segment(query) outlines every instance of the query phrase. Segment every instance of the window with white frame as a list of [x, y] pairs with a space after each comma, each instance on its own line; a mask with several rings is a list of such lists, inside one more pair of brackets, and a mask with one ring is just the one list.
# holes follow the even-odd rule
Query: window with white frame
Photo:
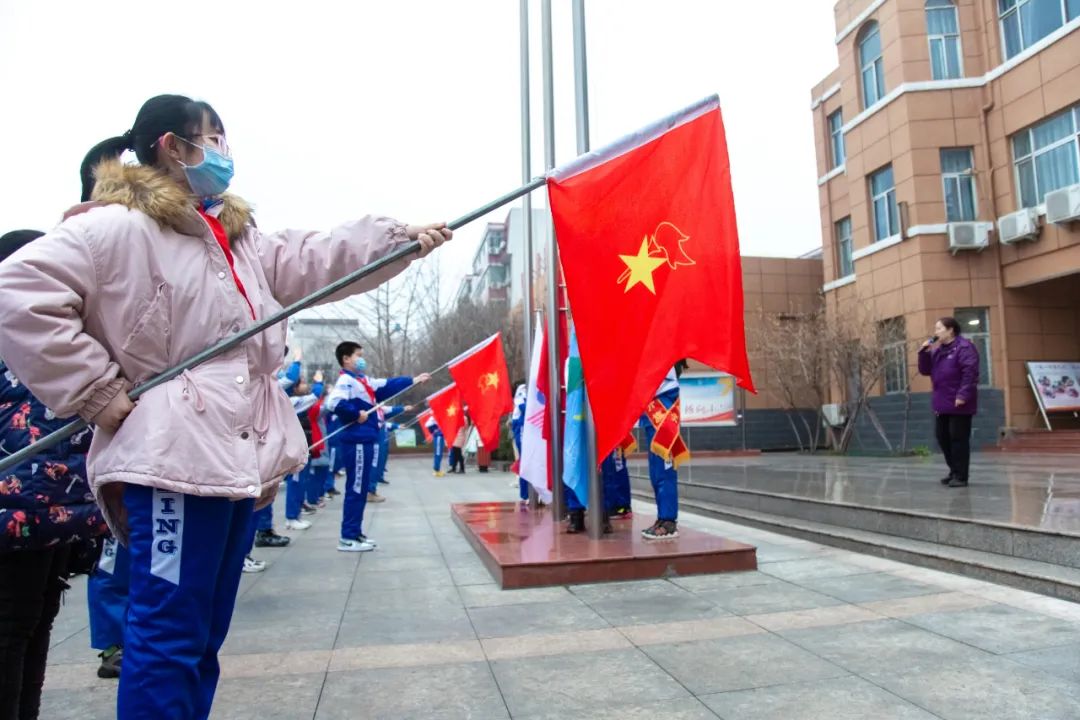
[[846, 155], [843, 132], [843, 124], [842, 111], [838, 110], [828, 116], [828, 124], [830, 136], [831, 156], [831, 167], [836, 168], [845, 164], [846, 159]]
[[953, 148], [940, 151], [947, 222], [971, 222], [977, 219], [977, 211], [972, 148]]
[[1080, 0], [998, 0], [998, 5], [1005, 59], [1011, 58], [1061, 27], [1068, 21], [1080, 17]]
[[900, 233], [898, 209], [894, 184], [893, 166], [889, 165], [870, 175], [869, 183], [874, 229], [874, 236], [875, 242], [882, 241]]
[[1026, 208], [1040, 205], [1048, 193], [1080, 182], [1080, 106], [1064, 111], [1014, 135], [1012, 141], [1017, 184], [1021, 206]]
[[852, 243], [852, 223], [850, 217], [846, 217], [835, 223], [835, 235], [837, 248], [838, 278], [848, 277], [854, 274], [854, 270], [852, 254], [853, 250]]
[[975, 308], [957, 308], [954, 312], [954, 317], [961, 328], [962, 335], [970, 340], [975, 346], [979, 355], [979, 386], [990, 387], [992, 382], [990, 343], [989, 310], [983, 306]]
[[863, 102], [864, 108], [869, 108], [883, 98], [885, 94], [885, 84], [882, 53], [882, 44], [878, 24], [872, 21], [863, 27], [859, 34], [858, 49], [863, 95]]
[[926, 14], [932, 74], [934, 80], [961, 78], [963, 74], [961, 43], [957, 8], [951, 0], [929, 0], [926, 4]]
[[907, 392], [908, 388], [908, 372], [907, 349], [906, 322], [904, 317], [894, 317], [879, 323], [878, 331], [883, 353], [884, 389], [887, 394]]

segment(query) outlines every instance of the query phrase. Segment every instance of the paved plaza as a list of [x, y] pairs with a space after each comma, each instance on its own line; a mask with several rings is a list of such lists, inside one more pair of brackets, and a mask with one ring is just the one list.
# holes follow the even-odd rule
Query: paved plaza
[[[450, 502], [509, 500], [517, 494], [506, 474], [432, 477], [426, 461], [393, 459], [386, 503], [369, 507], [368, 533], [381, 544], [375, 553], [356, 555], [335, 552], [340, 504], [326, 509], [284, 550], [256, 550], [271, 566], [262, 574], [245, 576], [230, 635], [222, 652], [223, 675], [213, 717], [218, 719], [555, 720], [730, 720], [995, 718], [1073, 719], [1080, 717], [1080, 605], [684, 513], [682, 524], [758, 545], [759, 571], [639, 582], [500, 591], [450, 519]], [[96, 679], [96, 657], [88, 646], [85, 579], [77, 580], [55, 625], [42, 717], [51, 720], [94, 720], [114, 717], [115, 682]], [[756, 474], [748, 461], [729, 461], [753, 483]], [[983, 455], [976, 467], [994, 465]]]

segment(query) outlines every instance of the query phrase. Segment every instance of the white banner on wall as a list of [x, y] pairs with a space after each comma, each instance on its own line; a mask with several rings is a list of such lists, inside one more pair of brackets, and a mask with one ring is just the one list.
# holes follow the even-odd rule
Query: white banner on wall
[[736, 426], [735, 395], [735, 385], [733, 377], [725, 373], [717, 372], [685, 372], [680, 379], [680, 399], [682, 410], [682, 426]]

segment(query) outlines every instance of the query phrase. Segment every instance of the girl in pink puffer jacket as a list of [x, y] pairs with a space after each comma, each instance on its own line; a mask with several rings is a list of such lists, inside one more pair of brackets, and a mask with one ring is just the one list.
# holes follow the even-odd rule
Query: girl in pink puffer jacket
[[[387, 218], [370, 216], [324, 232], [260, 233], [244, 200], [225, 192], [233, 170], [222, 121], [210, 105], [168, 94], [145, 102], [129, 132], [95, 146], [84, 162], [84, 188], [93, 187], [92, 198], [69, 211], [59, 226], [0, 265], [0, 355], [31, 391], [60, 416], [77, 414], [98, 426], [88, 458], [88, 478], [114, 532], [131, 550], [131, 595], [117, 717], [207, 718], [218, 678], [217, 654], [229, 626], [245, 553], [251, 544], [253, 508], [272, 499], [281, 478], [302, 468], [307, 458], [306, 440], [290, 404], [274, 378], [286, 342], [283, 323], [130, 402], [126, 390], [412, 240], [420, 240], [423, 256], [452, 236], [444, 225], [408, 226]], [[349, 294], [369, 290], [406, 269], [407, 259], [350, 287]], [[124, 150], [134, 150], [140, 165], [122, 165], [117, 158]]]

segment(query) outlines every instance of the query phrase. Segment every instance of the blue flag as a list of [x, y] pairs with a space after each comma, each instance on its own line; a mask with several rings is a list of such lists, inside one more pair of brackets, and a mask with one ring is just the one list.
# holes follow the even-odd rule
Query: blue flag
[[571, 332], [567, 365], [567, 387], [564, 435], [563, 483], [573, 491], [583, 506], [588, 507], [588, 460], [586, 448], [586, 428], [584, 420], [585, 388], [576, 332]]

